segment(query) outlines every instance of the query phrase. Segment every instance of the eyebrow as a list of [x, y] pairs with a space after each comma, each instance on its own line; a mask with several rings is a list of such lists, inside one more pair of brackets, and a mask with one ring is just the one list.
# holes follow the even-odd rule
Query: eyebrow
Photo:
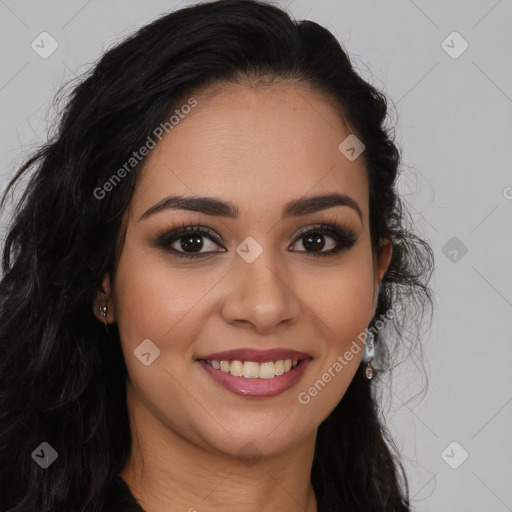
[[[162, 211], [178, 209], [189, 210], [203, 213], [207, 215], [224, 217], [232, 219], [236, 219], [240, 216], [240, 211], [237, 205], [231, 202], [227, 202], [213, 197], [198, 197], [170, 196], [163, 199], [149, 209], [139, 218], [137, 222], [142, 220]], [[316, 212], [338, 206], [347, 206], [354, 210], [358, 215], [362, 223], [362, 213], [358, 204], [350, 197], [344, 194], [334, 193], [322, 195], [302, 198], [289, 201], [283, 208], [282, 218], [296, 217]]]

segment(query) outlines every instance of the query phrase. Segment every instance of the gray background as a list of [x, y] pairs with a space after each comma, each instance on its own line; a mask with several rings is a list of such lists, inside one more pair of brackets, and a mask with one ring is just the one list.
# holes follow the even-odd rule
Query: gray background
[[[387, 420], [410, 477], [411, 493], [418, 512], [493, 512], [512, 511], [512, 408], [511, 345], [512, 303], [511, 227], [512, 199], [512, 66], [512, 0], [468, 1], [403, 1], [283, 0], [295, 17], [311, 19], [328, 27], [342, 41], [363, 76], [390, 96], [396, 106], [397, 138], [403, 150], [404, 174], [399, 185], [421, 235], [428, 239], [436, 254], [437, 264], [432, 283], [436, 295], [433, 326], [423, 339], [429, 384], [427, 394], [413, 397], [423, 386], [420, 372], [412, 363], [398, 367], [388, 396]], [[0, 67], [0, 146], [2, 190], [14, 168], [37, 144], [44, 141], [52, 115], [51, 101], [59, 86], [87, 69], [110, 45], [166, 11], [191, 3], [182, 1], [81, 1], [0, 0], [0, 36], [2, 51]], [[30, 46], [44, 30], [58, 42], [58, 49], [44, 60]], [[470, 46], [454, 59], [441, 44], [455, 30]], [[462, 40], [451, 36], [443, 46], [453, 53], [462, 50]], [[5, 211], [1, 223], [3, 235], [7, 218]], [[462, 464], [464, 450], [470, 455]]]

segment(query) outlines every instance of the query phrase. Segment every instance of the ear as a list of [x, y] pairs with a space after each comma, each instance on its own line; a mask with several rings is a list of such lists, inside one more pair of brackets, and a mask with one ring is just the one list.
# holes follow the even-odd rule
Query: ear
[[376, 308], [380, 286], [381, 282], [385, 275], [390, 263], [392, 255], [392, 236], [382, 238], [380, 244], [380, 252], [379, 257], [375, 264], [374, 277], [375, 275], [374, 298], [374, 305]]
[[[115, 322], [114, 302], [113, 302], [112, 298], [110, 281], [110, 277], [108, 273], [107, 273], [104, 278], [100, 289], [97, 294], [93, 307], [93, 313], [101, 322], [106, 324]], [[105, 306], [107, 307], [106, 316], [102, 315], [100, 308]]]

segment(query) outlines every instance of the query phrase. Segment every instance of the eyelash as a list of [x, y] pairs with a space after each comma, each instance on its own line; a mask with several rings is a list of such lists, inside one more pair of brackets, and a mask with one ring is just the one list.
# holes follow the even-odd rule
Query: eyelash
[[[187, 235], [194, 234], [206, 236], [219, 245], [223, 242], [218, 235], [210, 229], [202, 226], [201, 224], [187, 225], [184, 222], [182, 227], [170, 230], [164, 229], [161, 233], [157, 235], [153, 245], [163, 249], [170, 253], [179, 257], [192, 258], [200, 258], [208, 256], [218, 251], [211, 251], [203, 253], [186, 253], [168, 247], [174, 242]], [[354, 232], [350, 229], [342, 228], [332, 224], [324, 223], [305, 228], [299, 232], [293, 243], [306, 236], [315, 234], [322, 235], [327, 235], [333, 238], [337, 245], [334, 249], [324, 252], [317, 253], [305, 251], [292, 251], [302, 253], [315, 258], [335, 255], [344, 250], [350, 249], [355, 243], [357, 238]]]

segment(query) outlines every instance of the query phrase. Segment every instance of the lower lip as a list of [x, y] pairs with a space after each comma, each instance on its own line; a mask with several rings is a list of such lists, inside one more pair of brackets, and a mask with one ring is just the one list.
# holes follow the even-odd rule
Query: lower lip
[[294, 386], [298, 381], [310, 363], [312, 359], [303, 359], [296, 367], [285, 373], [269, 379], [240, 377], [231, 375], [230, 373], [215, 369], [203, 360], [198, 361], [212, 379], [226, 389], [235, 394], [246, 397], [272, 397], [280, 394]]

